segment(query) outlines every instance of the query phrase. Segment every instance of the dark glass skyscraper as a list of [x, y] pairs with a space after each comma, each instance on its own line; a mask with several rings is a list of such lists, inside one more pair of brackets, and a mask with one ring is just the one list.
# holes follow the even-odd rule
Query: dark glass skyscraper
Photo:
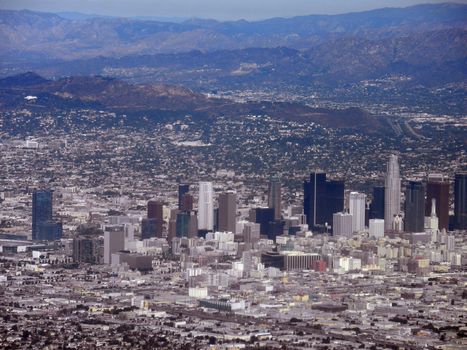
[[32, 239], [35, 240], [41, 239], [39, 236], [39, 229], [42, 224], [52, 221], [52, 190], [36, 190], [33, 192], [32, 207]]
[[325, 203], [326, 195], [326, 174], [324, 173], [315, 172], [310, 174], [310, 179], [304, 182], [304, 213], [307, 218], [308, 227], [313, 228], [319, 225], [324, 225], [325, 221], [326, 211]]
[[186, 194], [189, 192], [190, 186], [189, 184], [179, 184], [178, 189], [178, 204], [179, 210], [183, 210], [182, 207], [182, 201], [184, 194]]
[[332, 181], [326, 181], [326, 174], [324, 173], [315, 172], [310, 174], [310, 179], [304, 182], [304, 214], [306, 215], [309, 228], [312, 229], [319, 227], [324, 227], [325, 223], [332, 224], [332, 215], [337, 212], [342, 212], [344, 204], [344, 191], [345, 185], [344, 181], [330, 180]]
[[384, 219], [384, 208], [385, 190], [384, 186], [375, 186], [373, 189], [373, 197], [372, 201], [370, 205], [370, 214], [369, 218], [372, 219]]
[[467, 173], [464, 173], [455, 175], [454, 192], [454, 214], [455, 228], [463, 230], [467, 229]]
[[406, 232], [424, 232], [425, 203], [425, 190], [422, 182], [414, 181], [410, 181], [407, 185], [405, 193], [405, 223], [404, 228]]
[[158, 201], [150, 200], [147, 205], [147, 217], [149, 221], [147, 223], [151, 228], [149, 229], [151, 233], [150, 237], [158, 237], [162, 237], [164, 223], [163, 216], [163, 203]]
[[326, 182], [326, 199], [325, 204], [326, 206], [325, 223], [329, 223], [327, 224], [332, 226], [333, 214], [339, 212], [343, 212], [344, 206], [344, 193], [345, 185], [344, 181], [336, 180], [331, 180]]

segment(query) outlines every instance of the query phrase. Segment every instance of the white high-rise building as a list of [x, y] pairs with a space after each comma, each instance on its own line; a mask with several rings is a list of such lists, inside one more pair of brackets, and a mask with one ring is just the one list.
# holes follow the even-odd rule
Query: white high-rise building
[[333, 232], [333, 236], [343, 236], [350, 237], [352, 234], [352, 215], [348, 213], [337, 212], [339, 213], [333, 213], [333, 222], [332, 226]]
[[382, 219], [370, 219], [369, 222], [369, 236], [371, 237], [380, 238], [384, 236], [384, 220]]
[[400, 212], [400, 206], [401, 186], [400, 173], [399, 168], [398, 159], [397, 155], [391, 155], [389, 161], [387, 165], [387, 171], [385, 181], [385, 196], [384, 211], [385, 229], [388, 230], [392, 229], [395, 215], [396, 217]]
[[349, 199], [349, 211], [352, 216], [352, 231], [355, 232], [361, 231], [365, 229], [365, 217], [366, 199], [366, 195], [362, 193], [356, 192], [351, 192]]
[[199, 185], [198, 210], [198, 230], [213, 230], [214, 219], [213, 196], [213, 187], [211, 182], [200, 182]]

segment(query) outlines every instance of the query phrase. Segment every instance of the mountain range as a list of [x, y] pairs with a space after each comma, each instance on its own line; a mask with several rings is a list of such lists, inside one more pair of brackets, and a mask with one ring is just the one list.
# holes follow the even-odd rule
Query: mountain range
[[[34, 70], [44, 77], [56, 79], [65, 76], [98, 75], [118, 78], [135, 83], [183, 85], [195, 91], [270, 88], [286, 91], [292, 87], [306, 88], [315, 87], [353, 89], [352, 85], [371, 80], [392, 79], [401, 96], [418, 89], [424, 87], [427, 95], [440, 88], [465, 85], [467, 69], [467, 5], [450, 3], [421, 5], [404, 8], [390, 8], [338, 15], [316, 15], [287, 18], [276, 18], [253, 22], [243, 20], [224, 22], [200, 19], [170, 22], [141, 19], [91, 16], [75, 14], [56, 14], [27, 11], [0, 10], [0, 77]], [[453, 105], [449, 101], [443, 105]]]

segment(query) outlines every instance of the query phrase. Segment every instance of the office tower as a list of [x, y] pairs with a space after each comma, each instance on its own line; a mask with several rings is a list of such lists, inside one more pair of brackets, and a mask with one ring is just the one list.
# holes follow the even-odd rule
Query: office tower
[[162, 203], [158, 201], [150, 200], [147, 204], [147, 218], [150, 219], [154, 219], [163, 220], [163, 203]]
[[[164, 222], [163, 217], [163, 203], [158, 201], [150, 200], [147, 205], [147, 218], [150, 220], [155, 220], [155, 226], [154, 235], [151, 237], [162, 237], [163, 231]], [[151, 221], [151, 225], [152, 223], [154, 221]]]
[[183, 196], [189, 192], [189, 189], [190, 185], [188, 184], [179, 184], [178, 189], [178, 206], [179, 210], [183, 210], [182, 207], [182, 200]]
[[171, 209], [170, 214], [168, 228], [168, 234], [167, 238], [168, 242], [172, 242], [172, 241], [176, 236], [176, 223], [177, 215], [179, 211], [178, 209]]
[[244, 242], [250, 243], [254, 243], [258, 241], [260, 238], [260, 224], [251, 222], [249, 222], [244, 224], [243, 233]]
[[437, 174], [430, 174], [428, 178], [426, 189], [426, 201], [424, 211], [425, 216], [430, 216], [431, 212], [431, 200], [436, 198], [436, 212], [438, 217], [440, 230], [444, 229], [448, 230], [449, 226], [449, 193], [450, 185], [448, 180], [441, 175]]
[[197, 216], [195, 212], [192, 211], [188, 214], [190, 214], [190, 216], [188, 228], [188, 236], [189, 238], [193, 238], [198, 236], [198, 227]]
[[326, 174], [315, 172], [310, 174], [310, 180], [305, 181], [304, 186], [304, 213], [307, 218], [307, 222], [310, 229], [324, 228], [325, 224], [331, 225], [334, 213], [343, 211], [344, 207], [344, 191], [345, 185], [344, 181], [340, 181], [334, 180], [326, 181]]
[[98, 264], [102, 263], [102, 250], [103, 244], [102, 239], [97, 236], [78, 236], [73, 239], [73, 261], [79, 263]]
[[319, 172], [314, 172], [310, 174], [310, 179], [304, 182], [304, 212], [307, 218], [307, 222], [310, 228], [311, 229], [319, 225], [324, 225], [325, 221], [326, 209], [325, 203], [326, 195], [326, 174]]
[[373, 196], [372, 201], [370, 205], [370, 211], [369, 218], [372, 219], [384, 219], [384, 208], [385, 198], [384, 196], [385, 190], [384, 186], [377, 186], [373, 187]]
[[36, 237], [37, 240], [44, 240], [48, 241], [59, 240], [61, 239], [63, 230], [61, 222], [56, 222], [52, 220], [48, 220], [48, 221], [39, 222], [37, 226], [37, 230]]
[[410, 181], [407, 185], [405, 193], [405, 221], [404, 226], [406, 232], [424, 232], [425, 206], [425, 191], [424, 187], [422, 183], [417, 181]]
[[235, 233], [237, 204], [236, 203], [236, 192], [226, 192], [219, 195], [218, 200], [219, 207], [218, 210], [218, 231], [226, 231]]
[[124, 250], [125, 246], [125, 233], [123, 227], [108, 227], [104, 233], [104, 264], [110, 264], [112, 255], [114, 253]]
[[188, 237], [190, 222], [190, 213], [184, 212], [180, 212], [177, 214], [176, 223], [176, 237]]
[[35, 240], [40, 239], [38, 238], [39, 230], [39, 225], [42, 223], [47, 222], [52, 220], [52, 190], [36, 190], [33, 192], [32, 203], [32, 239]]
[[198, 230], [209, 231], [213, 231], [214, 219], [213, 194], [213, 188], [211, 182], [200, 182], [199, 185], [198, 208]]
[[181, 198], [181, 202], [179, 205], [179, 207], [180, 211], [184, 211], [189, 212], [193, 210], [193, 197], [191, 194], [187, 193], [184, 193]]
[[268, 235], [269, 223], [274, 221], [274, 209], [272, 208], [255, 208], [250, 210], [250, 216], [249, 220], [256, 223], [260, 224], [260, 234], [263, 235]]
[[369, 222], [369, 236], [371, 237], [380, 238], [384, 236], [384, 219], [370, 219]]
[[467, 229], [467, 173], [455, 174], [454, 195], [454, 214], [455, 228], [461, 230]]
[[344, 210], [344, 195], [345, 185], [344, 181], [338, 180], [331, 180], [326, 182], [326, 191], [325, 204], [326, 208], [325, 219], [325, 223], [327, 222], [330, 226], [332, 223], [334, 213], [341, 212]]
[[384, 211], [385, 229], [390, 231], [393, 227], [393, 223], [395, 216], [399, 215], [400, 211], [401, 184], [399, 167], [397, 155], [392, 154], [387, 165], [387, 169], [385, 181], [385, 200]]
[[156, 219], [142, 219], [141, 226], [141, 240], [146, 239], [158, 237], [162, 237], [162, 235], [159, 235], [159, 230], [160, 226], [158, 220]]
[[268, 207], [274, 209], [274, 219], [276, 220], [280, 220], [281, 218], [281, 184], [279, 179], [274, 178], [270, 180], [268, 188]]
[[348, 213], [339, 212], [333, 214], [332, 228], [333, 236], [344, 236], [349, 237], [352, 235], [353, 229], [352, 230], [353, 217], [352, 215]]
[[361, 231], [365, 229], [365, 217], [366, 199], [366, 195], [362, 193], [355, 192], [351, 192], [349, 199], [349, 212], [352, 216], [352, 231], [357, 232]]

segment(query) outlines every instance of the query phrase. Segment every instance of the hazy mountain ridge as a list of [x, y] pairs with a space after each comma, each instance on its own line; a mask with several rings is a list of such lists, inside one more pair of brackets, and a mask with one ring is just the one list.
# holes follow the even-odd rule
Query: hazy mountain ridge
[[79, 20], [66, 19], [54, 14], [25, 11], [0, 10], [0, 27], [2, 56], [18, 55], [20, 53], [36, 53], [47, 52], [49, 57], [66, 59], [101, 56], [117, 56], [133, 54], [173, 53], [194, 50], [213, 51], [227, 49], [239, 49], [251, 47], [271, 47], [284, 46], [299, 49], [305, 49], [324, 40], [346, 37], [358, 37], [374, 39], [403, 36], [407, 34], [454, 28], [466, 28], [467, 18], [467, 5], [455, 4], [442, 4], [438, 5], [422, 5], [399, 9], [385, 9], [331, 16], [318, 15], [289, 18], [277, 18], [254, 22], [243, 21], [223, 22], [208, 20], [191, 20], [180, 23], [174, 23], [122, 18], [92, 17]]

